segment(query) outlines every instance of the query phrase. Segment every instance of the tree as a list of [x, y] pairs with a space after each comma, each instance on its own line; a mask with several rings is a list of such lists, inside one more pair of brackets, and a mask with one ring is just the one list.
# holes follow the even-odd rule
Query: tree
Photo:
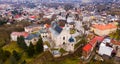
[[25, 50], [26, 50], [27, 46], [24, 40], [24, 38], [25, 37], [21, 36], [17, 38], [17, 42], [19, 46]]
[[71, 9], [73, 9], [73, 5], [69, 4], [65, 4], [67, 5], [64, 5], [64, 9], [67, 11]]
[[4, 59], [3, 58], [3, 51], [0, 47], [0, 60]]
[[0, 60], [0, 64], [4, 64], [3, 60]]
[[117, 31], [115, 33], [111, 33], [110, 36], [111, 38], [116, 40], [119, 41], [120, 39], [120, 35], [119, 37], [120, 33], [120, 30], [118, 28]]
[[10, 64], [17, 64], [17, 61], [13, 55], [11, 55], [10, 58]]
[[69, 13], [67, 13], [66, 17], [66, 21], [69, 16]]
[[118, 30], [120, 28], [120, 24], [119, 20], [115, 21], [118, 22], [117, 27]]
[[19, 53], [18, 52], [14, 50], [12, 53], [13, 53], [13, 55], [17, 61], [21, 59], [19, 58], [21, 58]]
[[3, 47], [6, 43], [4, 39], [0, 39], [0, 47]]
[[14, 15], [18, 14], [18, 10], [15, 10], [11, 11], [13, 15]]
[[0, 49], [0, 60], [4, 61], [3, 62], [10, 57], [11, 53], [9, 51], [5, 51], [2, 49]]
[[26, 64], [26, 63], [25, 59], [21, 64]]
[[84, 31], [83, 35], [85, 36], [86, 34], [87, 29], [88, 30], [87, 24], [85, 24], [83, 25]]
[[87, 39], [83, 36], [81, 40], [80, 39], [80, 43], [84, 45], [87, 44]]
[[101, 63], [103, 64], [115, 64], [113, 60], [114, 59], [108, 59], [110, 60], [106, 60]]
[[20, 37], [17, 37], [17, 44], [20, 45]]
[[27, 49], [27, 53], [29, 57], [33, 57], [33, 56], [35, 52], [33, 44], [30, 42], [30, 44], [28, 48]]
[[35, 47], [35, 49], [36, 53], [40, 53], [43, 52], [43, 42], [41, 36], [37, 43]]

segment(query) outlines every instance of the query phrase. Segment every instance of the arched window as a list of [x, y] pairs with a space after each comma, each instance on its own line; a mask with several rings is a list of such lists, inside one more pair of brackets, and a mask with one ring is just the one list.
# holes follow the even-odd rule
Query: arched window
[[47, 38], [47, 34], [45, 37]]
[[63, 40], [65, 40], [65, 37], [63, 37]]
[[63, 45], [65, 45], [65, 42], [63, 42]]
[[34, 41], [37, 41], [35, 38]]

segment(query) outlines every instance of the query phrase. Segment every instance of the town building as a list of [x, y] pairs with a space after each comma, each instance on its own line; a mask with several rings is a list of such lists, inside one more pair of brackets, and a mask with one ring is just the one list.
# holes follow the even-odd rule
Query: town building
[[17, 38], [21, 36], [24, 36], [22, 37], [26, 38], [30, 35], [29, 34], [28, 32], [12, 32], [10, 36], [12, 41], [17, 41]]
[[31, 33], [34, 32], [39, 32], [39, 30], [43, 28], [41, 25], [29, 25], [31, 26], [24, 27], [25, 32]]
[[83, 47], [82, 52], [83, 59], [85, 59], [85, 60], [89, 58], [97, 43], [103, 42], [101, 41], [105, 38], [104, 37], [96, 36], [94, 38], [90, 40], [90, 42]]
[[117, 27], [115, 24], [116, 23], [110, 23], [108, 24], [94, 24], [91, 28], [91, 29], [95, 34], [100, 36], [104, 36], [108, 35], [113, 32], [116, 31]]
[[51, 29], [50, 27], [51, 37], [55, 44], [56, 49], [57, 48], [63, 48], [67, 51], [74, 51], [74, 45], [76, 42], [75, 38], [71, 35], [69, 31], [69, 27], [66, 26], [62, 28], [57, 25], [55, 21], [52, 25]]
[[113, 51], [112, 45], [110, 45], [111, 43], [111, 39], [107, 38], [105, 38], [100, 45], [98, 53], [101, 55], [104, 55], [111, 56], [111, 55]]
[[38, 33], [31, 33], [31, 35], [30, 33], [26, 39], [25, 37], [25, 42], [27, 46], [29, 46], [31, 42], [33, 45], [37, 45], [36, 44], [40, 37], [40, 34]]

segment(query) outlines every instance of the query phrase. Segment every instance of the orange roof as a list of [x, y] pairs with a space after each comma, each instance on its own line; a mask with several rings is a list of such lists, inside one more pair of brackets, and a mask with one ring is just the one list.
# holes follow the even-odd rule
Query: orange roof
[[31, 16], [29, 17], [35, 19], [37, 17], [33, 15], [34, 16]]
[[114, 28], [118, 28], [117, 27], [115, 24], [111, 23], [105, 25], [101, 24], [94, 24], [93, 27], [100, 30], [105, 30]]
[[94, 46], [97, 42], [98, 41], [102, 42], [101, 41], [105, 38], [103, 37], [95, 36], [88, 44], [83, 47], [83, 50], [87, 52], [88, 52], [93, 48], [91, 47], [95, 47]]
[[104, 38], [105, 37], [95, 36], [89, 43], [92, 45], [96, 44], [97, 41], [100, 41], [101, 42]]
[[51, 26], [49, 24], [45, 24], [46, 28], [49, 28]]
[[84, 51], [89, 52], [90, 52], [90, 51], [92, 47], [92, 45], [88, 44], [84, 46], [83, 49]]

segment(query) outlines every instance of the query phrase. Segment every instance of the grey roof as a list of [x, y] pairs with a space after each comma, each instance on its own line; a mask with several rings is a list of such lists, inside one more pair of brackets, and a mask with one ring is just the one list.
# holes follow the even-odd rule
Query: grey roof
[[39, 26], [43, 27], [44, 25], [43, 24], [39, 25], [38, 24], [34, 24], [26, 27], [27, 28], [31, 28]]
[[54, 50], [52, 51], [53, 55], [57, 55], [61, 53], [57, 50]]
[[50, 32], [55, 35], [53, 36], [56, 37], [60, 34], [56, 32], [53, 28], [49, 28]]
[[30, 40], [36, 37], [38, 38], [40, 34], [38, 33], [33, 33], [35, 34], [31, 34], [26, 38], [24, 39], [26, 40]]
[[56, 30], [54, 31], [58, 31], [56, 32], [61, 33], [62, 29], [62, 28], [56, 25], [54, 29]]
[[30, 28], [38, 26], [40, 25], [29, 25], [31, 26], [27, 26], [27, 28]]
[[43, 33], [47, 33], [48, 32], [47, 29], [42, 29], [38, 32]]
[[61, 32], [63, 29], [55, 22], [53, 22], [52, 25], [52, 27], [56, 32], [61, 33]]

